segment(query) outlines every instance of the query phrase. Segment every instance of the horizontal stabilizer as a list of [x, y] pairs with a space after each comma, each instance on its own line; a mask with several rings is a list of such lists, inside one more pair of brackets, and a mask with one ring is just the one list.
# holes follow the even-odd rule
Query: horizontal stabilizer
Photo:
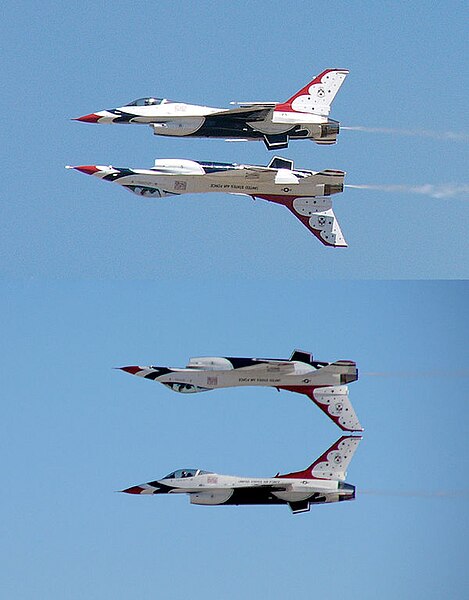
[[308, 512], [310, 509], [310, 504], [308, 499], [306, 500], [289, 502], [288, 504], [293, 514], [301, 513], [304, 512]]
[[267, 166], [268, 168], [293, 170], [294, 166], [294, 161], [289, 159], [286, 159], [282, 157], [275, 156], [270, 162]]
[[264, 142], [268, 150], [278, 150], [283, 149], [288, 147], [288, 141], [289, 139], [287, 133], [283, 133], [279, 134], [264, 134]]
[[312, 364], [313, 358], [313, 354], [309, 352], [295, 349], [292, 353], [290, 359], [292, 361], [296, 361], [303, 362], [307, 364]]

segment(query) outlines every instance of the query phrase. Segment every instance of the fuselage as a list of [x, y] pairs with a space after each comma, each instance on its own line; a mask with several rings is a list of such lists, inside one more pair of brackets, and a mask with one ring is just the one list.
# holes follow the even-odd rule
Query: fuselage
[[275, 361], [262, 363], [262, 359], [257, 360], [216, 357], [192, 358], [187, 368], [149, 367], [122, 367], [126, 371], [139, 376], [157, 381], [179, 392], [194, 392], [212, 389], [243, 386], [304, 387], [339, 386], [354, 381], [358, 378], [356, 364], [352, 361], [338, 361], [334, 363], [322, 363], [316, 362], [315, 366], [297, 361]]
[[347, 469], [362, 437], [347, 435], [338, 440], [306, 469], [272, 477], [259, 478], [224, 475], [198, 469], [179, 469], [160, 479], [130, 487], [121, 491], [131, 494], [144, 495], [189, 493], [191, 503], [204, 505], [239, 504], [288, 504], [294, 513], [308, 511], [311, 504], [353, 500], [355, 496], [355, 487], [345, 482]]
[[194, 469], [180, 469], [162, 479], [139, 485], [123, 490], [127, 493], [146, 495], [169, 494], [189, 494], [191, 503], [205, 505], [221, 505], [278, 504], [297, 503], [306, 501], [310, 503], [328, 503], [355, 499], [355, 487], [342, 481], [323, 479], [304, 479], [279, 477], [257, 478], [225, 475]]
[[79, 121], [98, 123], [143, 124], [151, 126], [155, 135], [182, 137], [188, 136], [251, 140], [264, 140], [269, 147], [270, 136], [283, 136], [281, 140], [272, 139], [272, 148], [288, 147], [288, 139], [311, 139], [320, 144], [335, 143], [339, 130], [339, 123], [324, 115], [286, 110], [276, 110], [276, 106], [282, 107], [278, 102], [260, 103], [250, 108], [230, 109], [197, 105], [157, 98], [142, 98], [122, 107], [100, 111], [78, 118]]
[[344, 431], [359, 431], [363, 430], [348, 396], [348, 383], [358, 380], [358, 371], [355, 362], [344, 360], [328, 363], [316, 361], [307, 353], [294, 351], [294, 358], [307, 355], [308, 363], [302, 360], [262, 359], [231, 357], [203, 357], [191, 358], [186, 368], [175, 368], [156, 366], [128, 366], [119, 368], [130, 374], [161, 383], [175, 392], [188, 394], [223, 388], [245, 386], [270, 387], [306, 395], [332, 420]]
[[[232, 163], [200, 162], [182, 159], [157, 159], [152, 169], [133, 169], [99, 165], [87, 167], [74, 167], [106, 181], [117, 183], [135, 194], [147, 197], [161, 197], [172, 195], [217, 192], [255, 196], [276, 196], [293, 198], [299, 214], [305, 214], [330, 208], [332, 202], [327, 198], [331, 195], [342, 192], [345, 172], [336, 170], [316, 171], [265, 167], [254, 165], [241, 165]], [[320, 198], [310, 203], [307, 198]]]
[[263, 140], [269, 150], [286, 148], [290, 139], [311, 139], [320, 144], [335, 144], [339, 130], [339, 123], [329, 118], [331, 104], [348, 74], [348, 69], [325, 69], [305, 86], [284, 102], [251, 102], [233, 103], [237, 107], [228, 109], [189, 104], [156, 97], [141, 98], [121, 107], [89, 114], [76, 120], [94, 123], [137, 123], [150, 125], [156, 135], [175, 136], [181, 137], [186, 136], [223, 138], [231, 140]]
[[343, 247], [347, 245], [332, 208], [331, 195], [343, 192], [345, 171], [327, 169], [319, 172], [293, 169], [293, 161], [279, 157], [274, 157], [267, 166], [214, 162], [196, 161], [184, 159], [157, 159], [152, 169], [134, 169], [100, 165], [88, 165], [68, 167], [103, 180], [116, 183], [137, 195], [150, 198], [159, 198], [184, 194], [219, 192], [249, 196], [266, 200], [287, 207], [325, 246]]

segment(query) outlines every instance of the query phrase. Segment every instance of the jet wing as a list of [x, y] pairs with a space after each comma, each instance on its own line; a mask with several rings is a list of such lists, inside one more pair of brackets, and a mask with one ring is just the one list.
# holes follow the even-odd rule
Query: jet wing
[[299, 185], [299, 178], [293, 173], [291, 169], [283, 168], [275, 168], [251, 165], [243, 165], [244, 172], [248, 173], [257, 174], [256, 180], [266, 183], [273, 183], [279, 185]]
[[279, 374], [284, 375], [293, 374], [295, 371], [295, 367], [293, 363], [288, 361], [264, 360], [260, 363], [243, 367], [239, 367], [235, 370], [240, 371], [247, 371], [251, 372], [262, 371], [274, 371]]
[[273, 108], [279, 104], [279, 102], [275, 101], [246, 101], [242, 102], [238, 101], [234, 101], [229, 103], [232, 105], [235, 105], [241, 108], [265, 107]]
[[[230, 505], [245, 505], [288, 504], [293, 513], [306, 512], [309, 508], [309, 504], [311, 500], [322, 495], [315, 490], [292, 490], [291, 484], [275, 484], [235, 486], [231, 488], [209, 489], [198, 491], [190, 494], [190, 503], [197, 504], [213, 505], [217, 504]], [[325, 494], [329, 490], [324, 490]]]
[[249, 122], [256, 121], [263, 121], [276, 104], [265, 104], [263, 105], [258, 105], [247, 107], [234, 108], [212, 113], [205, 118], [208, 119], [213, 119], [222, 121], [235, 119], [236, 120], [240, 120], [244, 122], [249, 121]]

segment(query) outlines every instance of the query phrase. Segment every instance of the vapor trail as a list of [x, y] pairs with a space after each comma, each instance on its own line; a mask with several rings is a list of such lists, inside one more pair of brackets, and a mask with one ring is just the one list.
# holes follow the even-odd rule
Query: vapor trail
[[455, 498], [469, 495], [469, 490], [437, 490], [433, 491], [425, 490], [368, 490], [363, 490], [359, 489], [357, 493], [362, 494], [380, 496], [402, 497], [425, 498]]
[[469, 142], [469, 134], [449, 131], [442, 131], [418, 129], [406, 129], [386, 128], [357, 126], [341, 126], [340, 130], [360, 131], [368, 133], [379, 133], [417, 137], [422, 137], [440, 140], [460, 141]]
[[467, 196], [469, 199], [469, 184], [424, 184], [420, 185], [402, 184], [385, 184], [381, 185], [375, 184], [346, 184], [345, 187], [359, 189], [372, 190], [397, 193], [409, 193], [418, 194], [440, 199], [449, 198], [453, 198], [459, 196]]
[[399, 371], [377, 372], [366, 372], [362, 373], [363, 376], [382, 377], [413, 378], [418, 378], [425, 377], [423, 378], [436, 377], [463, 378], [469, 377], [469, 369], [433, 369], [435, 370], [407, 371]]

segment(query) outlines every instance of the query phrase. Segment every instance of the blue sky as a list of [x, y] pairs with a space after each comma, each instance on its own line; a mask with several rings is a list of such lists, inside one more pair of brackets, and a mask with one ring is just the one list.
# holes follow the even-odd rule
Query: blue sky
[[[149, 94], [222, 107], [234, 100], [284, 100], [327, 66], [351, 69], [330, 115], [346, 125], [414, 131], [413, 135], [343, 131], [336, 147], [297, 142], [281, 153], [303, 168], [344, 168], [349, 184], [467, 186], [467, 4], [460, 2], [406, 4], [389, 2], [193, 3], [188, 2], [92, 3], [86, 0], [76, 5], [53, 2], [13, 4], [5, 8], [0, 26], [2, 45], [3, 180], [1, 209], [0, 276], [2, 411], [0, 442], [2, 457], [0, 559], [4, 573], [0, 596], [11, 598], [121, 598], [151, 594], [180, 599], [285, 597], [290, 594], [377, 598], [461, 598], [467, 588], [467, 393], [468, 283], [468, 278], [467, 194], [441, 199], [418, 194], [348, 189], [333, 205], [350, 247], [344, 250], [325, 248], [283, 208], [220, 193], [149, 202], [63, 167], [67, 164], [110, 164], [145, 168], [156, 158], [173, 157], [267, 164], [271, 157], [262, 144], [233, 144], [212, 140], [174, 140], [154, 137], [146, 127], [91, 126], [69, 119]], [[366, 433], [349, 470], [348, 481], [358, 486], [357, 501], [321, 507], [294, 517], [286, 507], [190, 507], [187, 498], [139, 498], [113, 492], [184, 466], [257, 477], [304, 468], [340, 436], [340, 431], [305, 398], [284, 392], [247, 388], [186, 397], [112, 369], [117, 365], [158, 363], [177, 366], [196, 355], [289, 356], [294, 347], [312, 351], [318, 360], [357, 360], [361, 379], [350, 387], [351, 397]]]
[[[330, 595], [331, 583], [354, 597], [375, 598], [377, 588], [382, 598], [421, 598], [462, 597], [467, 586], [467, 394], [468, 285], [464, 282], [364, 282], [256, 283], [239, 281], [193, 285], [189, 282], [15, 282], [1, 285], [0, 306], [3, 317], [2, 372], [2, 473], [0, 559], [4, 569], [1, 594], [9, 598], [119, 598], [151, 593], [173, 598], [282, 598], [291, 593]], [[306, 467], [339, 437], [341, 431], [304, 397], [267, 388], [226, 389], [187, 397], [112, 368], [127, 364], [184, 365], [191, 355], [288, 356], [295, 346], [312, 351], [318, 360], [353, 359], [359, 364], [360, 380], [350, 386], [351, 398], [366, 432], [349, 469], [348, 480], [358, 488], [356, 502], [314, 507], [310, 513], [293, 516], [287, 507], [191, 507], [187, 497], [141, 497], [118, 494], [113, 491], [159, 477], [179, 467], [198, 467], [229, 474], [268, 476]], [[431, 493], [444, 491], [450, 495], [436, 498]]]
[[301, 279], [322, 278], [467, 278], [469, 259], [466, 228], [469, 212], [468, 194], [442, 199], [413, 194], [347, 189], [333, 204], [349, 245], [348, 250], [325, 248], [285, 209], [262, 201], [220, 194], [187, 196], [159, 201], [138, 199], [125, 191], [63, 168], [67, 164], [110, 164], [133, 167], [149, 167], [155, 158], [175, 157], [267, 164], [271, 157], [262, 143], [232, 144], [217, 140], [155, 138], [148, 127], [92, 125], [74, 122], [70, 118], [118, 105], [148, 94], [222, 107], [234, 100], [285, 100], [325, 67], [350, 68], [350, 74], [334, 102], [332, 116], [346, 125], [440, 132], [451, 131], [466, 136], [456, 141], [426, 137], [343, 131], [336, 146], [322, 148], [310, 142], [297, 142], [281, 153], [303, 168], [344, 168], [349, 184], [467, 185], [468, 144], [467, 101], [467, 7], [464, 2], [424, 3], [361, 2], [289, 3], [141, 2], [130, 11], [128, 3], [116, 2], [67, 4], [48, 2], [9, 4], [2, 19], [2, 109], [5, 140], [2, 220], [5, 228], [0, 244], [2, 277], [47, 277], [136, 278], [209, 276]]

